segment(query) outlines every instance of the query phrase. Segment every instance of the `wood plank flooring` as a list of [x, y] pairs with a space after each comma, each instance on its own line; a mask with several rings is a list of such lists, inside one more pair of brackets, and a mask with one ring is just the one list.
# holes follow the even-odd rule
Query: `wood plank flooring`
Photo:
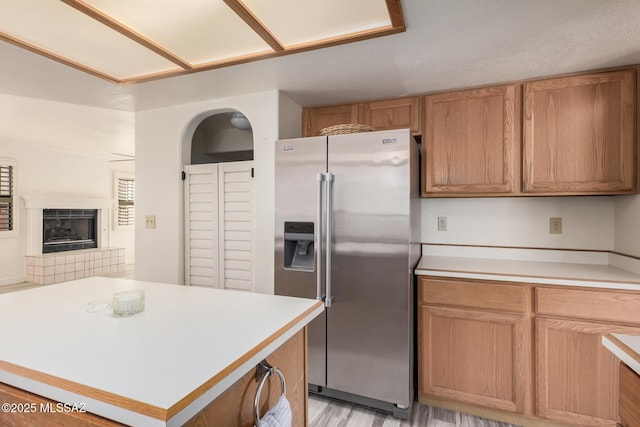
[[376, 412], [372, 410], [343, 402], [310, 395], [309, 400], [309, 427], [518, 427], [509, 424], [477, 417], [457, 412], [419, 404], [415, 402], [410, 420], [400, 420], [391, 416]]

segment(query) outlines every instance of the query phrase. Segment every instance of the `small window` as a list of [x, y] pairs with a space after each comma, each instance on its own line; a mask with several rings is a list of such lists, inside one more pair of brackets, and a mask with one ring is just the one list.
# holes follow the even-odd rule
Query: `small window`
[[11, 231], [15, 229], [15, 197], [14, 190], [15, 186], [14, 182], [15, 166], [14, 162], [4, 159], [0, 159], [0, 232]]
[[114, 221], [116, 228], [132, 226], [134, 225], [135, 217], [135, 183], [134, 178], [131, 174], [119, 173], [115, 173], [115, 195], [117, 202], [117, 209], [115, 221]]

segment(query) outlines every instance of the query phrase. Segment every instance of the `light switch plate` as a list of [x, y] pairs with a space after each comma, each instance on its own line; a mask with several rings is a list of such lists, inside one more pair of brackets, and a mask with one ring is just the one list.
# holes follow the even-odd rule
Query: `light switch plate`
[[437, 220], [437, 227], [438, 231], [447, 231], [447, 217], [438, 217]]
[[155, 229], [156, 227], [156, 219], [155, 215], [145, 215], [145, 228], [148, 229]]

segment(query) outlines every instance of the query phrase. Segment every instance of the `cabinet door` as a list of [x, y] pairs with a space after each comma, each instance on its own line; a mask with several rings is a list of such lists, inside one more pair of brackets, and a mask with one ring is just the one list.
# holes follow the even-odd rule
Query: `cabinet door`
[[640, 328], [636, 328], [551, 318], [537, 318], [536, 326], [537, 416], [571, 424], [584, 425], [608, 425], [615, 426], [618, 415], [618, 359], [601, 344], [601, 335], [611, 333], [640, 334]]
[[368, 102], [364, 104], [362, 109], [363, 115], [360, 123], [372, 126], [376, 130], [381, 130], [410, 128], [413, 134], [421, 134], [420, 124], [419, 97], [408, 97], [386, 100]]
[[506, 85], [425, 96], [425, 123], [423, 167], [423, 197], [471, 194], [508, 194], [519, 190], [519, 113], [518, 92], [515, 85]]
[[636, 150], [635, 127], [636, 101], [636, 72], [632, 69], [620, 71], [543, 80], [525, 84], [523, 161], [524, 167], [524, 191], [533, 193], [570, 194], [627, 193], [636, 191]]
[[621, 420], [623, 426], [628, 427], [636, 426], [640, 425], [640, 376], [621, 361], [620, 363], [619, 374], [620, 383], [619, 390], [620, 395], [619, 402], [619, 412]]
[[335, 106], [307, 108], [303, 109], [303, 132], [305, 137], [312, 136], [319, 136], [320, 132], [323, 128], [340, 124], [354, 124], [359, 123], [359, 118], [360, 104], [349, 104], [345, 105], [339, 105]]
[[523, 412], [525, 403], [526, 367], [530, 345], [526, 337], [530, 336], [525, 329], [523, 317], [515, 314], [502, 314], [489, 312], [422, 305], [419, 314], [419, 392], [421, 397], [437, 397], [514, 412]]

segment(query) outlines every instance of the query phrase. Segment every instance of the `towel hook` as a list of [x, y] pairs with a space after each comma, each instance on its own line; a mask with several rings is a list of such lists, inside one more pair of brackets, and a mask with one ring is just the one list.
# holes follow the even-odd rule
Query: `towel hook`
[[255, 426], [260, 427], [260, 419], [259, 406], [262, 390], [263, 387], [269, 377], [273, 374], [277, 374], [280, 380], [282, 392], [282, 396], [286, 396], [286, 383], [284, 374], [279, 368], [271, 366], [265, 359], [256, 366], [256, 380], [259, 381], [254, 402], [254, 412]]

